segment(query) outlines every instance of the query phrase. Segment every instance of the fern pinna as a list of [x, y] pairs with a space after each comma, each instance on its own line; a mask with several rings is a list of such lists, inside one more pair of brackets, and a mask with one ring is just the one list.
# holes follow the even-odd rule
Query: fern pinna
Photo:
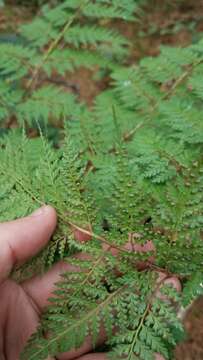
[[[58, 227], [47, 248], [29, 263], [14, 272], [14, 276], [21, 280], [37, 268], [43, 271], [60, 259], [72, 264], [77, 271], [64, 273], [36, 332], [22, 355], [22, 359], [43, 359], [80, 346], [89, 334], [95, 347], [102, 327], [106, 328], [108, 355], [113, 359], [154, 359], [157, 353], [162, 354], [165, 359], [171, 359], [173, 347], [182, 333], [182, 327], [177, 317], [175, 304], [187, 306], [202, 290], [202, 277], [203, 245], [201, 237], [203, 172], [202, 163], [202, 103], [203, 41], [184, 48], [161, 47], [161, 54], [156, 58], [145, 58], [137, 65], [125, 66], [128, 42], [110, 27], [114, 18], [122, 18], [133, 21], [137, 3], [133, 1], [99, 1], [67, 1], [52, 9], [45, 7], [41, 16], [21, 29], [22, 44], [1, 44], [0, 73], [0, 115], [5, 135], [0, 137], [0, 210], [0, 220], [4, 221], [26, 215], [40, 205], [47, 203], [55, 207], [58, 214]], [[110, 79], [110, 86], [95, 97], [93, 106], [89, 107], [60, 84], [52, 83], [52, 71], [62, 75], [81, 65], [106, 70]], [[64, 124], [55, 147], [46, 137], [49, 125]], [[180, 295], [172, 287], [165, 285], [165, 279], [175, 275], [182, 281], [183, 291]], [[12, 117], [22, 124], [23, 129], [8, 130], [7, 125]], [[40, 136], [32, 138], [29, 127], [35, 127]], [[86, 258], [69, 256], [81, 251], [87, 254]], [[81, 232], [87, 241], [78, 242], [75, 236]], [[40, 35], [33, 29], [40, 30]], [[47, 332], [49, 337], [42, 336]]]

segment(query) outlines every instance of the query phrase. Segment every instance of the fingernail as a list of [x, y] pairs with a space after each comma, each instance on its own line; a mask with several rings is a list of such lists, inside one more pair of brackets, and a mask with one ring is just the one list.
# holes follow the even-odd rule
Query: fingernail
[[39, 208], [33, 212], [30, 216], [32, 217], [39, 216], [43, 214], [44, 214], [45, 210], [46, 212], [47, 206], [46, 205], [42, 206], [41, 208]]

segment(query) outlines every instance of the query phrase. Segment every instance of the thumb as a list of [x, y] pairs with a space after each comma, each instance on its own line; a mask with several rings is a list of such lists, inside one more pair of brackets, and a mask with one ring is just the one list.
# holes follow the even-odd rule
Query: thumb
[[1, 244], [0, 249], [0, 282], [8, 276], [12, 269], [15, 264], [22, 263], [39, 252], [46, 244], [55, 228], [56, 224], [56, 214], [54, 209], [50, 206], [44, 206], [39, 209], [29, 216], [24, 218], [13, 221], [7, 222], [0, 224], [0, 240]]

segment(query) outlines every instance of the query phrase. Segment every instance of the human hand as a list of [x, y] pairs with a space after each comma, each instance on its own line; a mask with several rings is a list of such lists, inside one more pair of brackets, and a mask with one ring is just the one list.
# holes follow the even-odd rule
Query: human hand
[[[47, 300], [51, 295], [54, 289], [54, 284], [59, 280], [61, 272], [68, 271], [69, 266], [62, 263], [57, 264], [46, 274], [42, 276], [38, 276], [21, 284], [17, 284], [12, 280], [8, 278], [13, 266], [24, 262], [29, 258], [33, 256], [45, 246], [56, 226], [56, 212], [49, 206], [44, 206], [30, 216], [25, 218], [10, 222], [0, 224], [0, 239], [1, 243], [0, 252], [0, 359], [17, 360], [29, 337], [35, 330], [39, 322], [41, 313], [44, 308], [47, 304]], [[88, 338], [82, 348], [57, 357], [60, 360], [69, 360], [73, 359], [84, 360], [105, 360], [104, 354], [92, 354], [81, 356], [91, 351], [91, 339]]]
[[[25, 218], [10, 222], [0, 224], [0, 237], [1, 241], [0, 256], [0, 359], [17, 360], [27, 341], [30, 336], [35, 330], [39, 322], [41, 313], [48, 303], [48, 299], [51, 295], [54, 289], [54, 285], [60, 278], [60, 274], [73, 268], [69, 265], [61, 262], [57, 264], [45, 275], [36, 277], [19, 284], [8, 278], [11, 271], [14, 265], [23, 263], [29, 258], [33, 256], [45, 246], [56, 226], [56, 214], [53, 208], [49, 206], [44, 206], [30, 216]], [[57, 356], [57, 360], [70, 360], [74, 359], [81, 360], [107, 360], [106, 355], [101, 353], [91, 353], [92, 349], [92, 342], [90, 337], [88, 337], [82, 347]], [[167, 282], [171, 282], [175, 287], [179, 287], [178, 281], [171, 279], [167, 279]], [[105, 340], [105, 334], [101, 331], [99, 342], [101, 345]], [[163, 357], [157, 354], [155, 360], [164, 360]], [[53, 360], [52, 357], [47, 360]], [[82, 253], [77, 256], [82, 256]]]

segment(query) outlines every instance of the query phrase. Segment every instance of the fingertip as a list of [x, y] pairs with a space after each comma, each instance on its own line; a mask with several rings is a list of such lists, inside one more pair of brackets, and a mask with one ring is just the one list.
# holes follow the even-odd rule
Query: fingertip
[[53, 230], [55, 229], [57, 222], [57, 215], [56, 211], [52, 206], [48, 205], [47, 204], [44, 208], [44, 215], [48, 220], [50, 224], [51, 227], [52, 225]]
[[91, 353], [93, 354], [88, 354], [78, 358], [78, 360], [107, 360], [108, 358], [107, 354], [103, 353]]
[[125, 245], [126, 249], [133, 252], [137, 252], [143, 254], [141, 253], [154, 252], [156, 251], [156, 249], [152, 241], [151, 240], [147, 240], [145, 244], [134, 243], [133, 245], [129, 242]]
[[182, 286], [180, 280], [176, 277], [174, 276], [168, 277], [167, 274], [166, 274], [162, 272], [158, 272], [158, 281], [161, 281], [163, 284], [171, 286], [177, 290], [179, 292], [183, 291], [182, 290]]
[[155, 356], [155, 360], [165, 360], [165, 358], [161, 355], [156, 353]]
[[171, 278], [167, 278], [164, 282], [164, 284], [169, 285], [176, 289], [179, 292], [181, 292], [182, 288], [181, 284], [178, 278], [174, 277], [169, 277]]
[[[43, 247], [47, 242], [53, 233], [56, 227], [57, 221], [57, 216], [56, 211], [52, 206], [48, 205], [45, 205], [35, 211], [29, 216], [25, 218], [19, 220], [22, 224], [24, 228], [29, 227], [30, 231], [32, 240], [33, 238], [33, 244], [37, 242], [39, 247]], [[35, 237], [36, 242], [34, 240]]]
[[56, 210], [51, 206], [49, 205], [45, 205], [35, 210], [29, 217], [33, 217], [33, 218], [41, 216], [46, 216], [54, 224], [56, 224], [57, 218]]
[[51, 235], [56, 227], [57, 221], [57, 215], [56, 211], [52, 206], [48, 205], [44, 205], [33, 212], [33, 213], [26, 217], [18, 220], [17, 221], [21, 222], [25, 227], [25, 223], [29, 223], [30, 228], [33, 232], [33, 233], [37, 232], [36, 226], [39, 230], [41, 234], [43, 233], [48, 236], [44, 236], [45, 239], [51, 236]]
[[0, 225], [0, 237], [2, 238], [1, 247], [1, 256], [3, 256], [2, 261], [9, 263], [9, 270], [13, 264], [18, 263], [18, 264], [25, 261], [32, 256], [33, 256], [45, 246], [50, 238], [56, 226], [57, 219], [56, 212], [52, 207], [48, 205], [40, 208], [32, 214], [24, 218], [21, 218], [13, 221], [2, 223]]

